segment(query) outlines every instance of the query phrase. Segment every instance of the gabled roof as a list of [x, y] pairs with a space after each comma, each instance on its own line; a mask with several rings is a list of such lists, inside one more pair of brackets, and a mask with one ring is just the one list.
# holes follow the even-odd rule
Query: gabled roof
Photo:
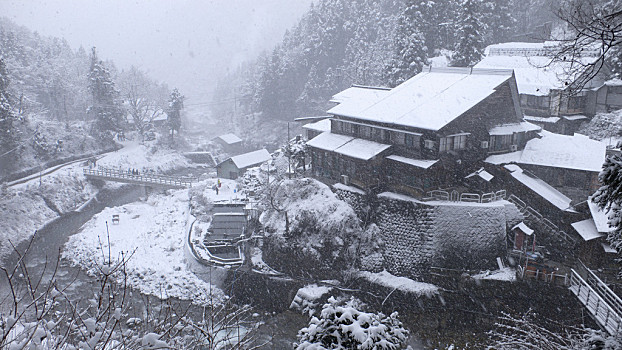
[[521, 222], [518, 224], [511, 228], [513, 230], [518, 228], [519, 229], [524, 233], [529, 236], [532, 234], [533, 234], [534, 230], [528, 227], [524, 222]]
[[227, 134], [218, 136], [217, 139], [219, 139], [228, 144], [232, 144], [240, 142], [242, 142], [242, 141], [239, 137], [234, 134], [230, 133]]
[[229, 158], [236, 166], [238, 169], [242, 169], [261, 164], [262, 163], [271, 159], [270, 153], [265, 149], [261, 149], [259, 150], [239, 155]]
[[438, 68], [424, 67], [423, 71], [400, 85], [373, 98], [361, 99], [355, 98], [347, 100], [329, 110], [329, 114], [354, 118], [364, 120], [436, 131], [442, 128], [494, 93], [495, 89], [512, 78], [513, 74], [512, 70], [482, 70], [467, 68]]

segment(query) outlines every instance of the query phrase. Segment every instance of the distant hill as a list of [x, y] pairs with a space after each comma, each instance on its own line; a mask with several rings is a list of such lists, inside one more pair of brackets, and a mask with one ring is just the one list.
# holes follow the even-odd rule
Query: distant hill
[[553, 15], [546, 0], [440, 0], [436, 1], [380, 0], [319, 0], [302, 18], [298, 24], [286, 32], [282, 42], [271, 51], [244, 65], [221, 81], [215, 91], [211, 105], [213, 116], [231, 124], [236, 132], [258, 142], [273, 141], [268, 133], [283, 122], [299, 116], [320, 115], [326, 111], [329, 97], [352, 84], [394, 86], [419, 72], [428, 59], [448, 52], [466, 50], [475, 45], [481, 50], [490, 43], [507, 41], [516, 37], [517, 33], [532, 33], [534, 28], [552, 19]]

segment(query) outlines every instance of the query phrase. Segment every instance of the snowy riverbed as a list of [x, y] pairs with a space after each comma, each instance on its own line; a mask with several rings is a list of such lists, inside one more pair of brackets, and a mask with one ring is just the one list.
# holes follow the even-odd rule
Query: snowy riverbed
[[[171, 191], [170, 195], [153, 195], [145, 202], [138, 202], [116, 207], [105, 209], [85, 224], [81, 231], [70, 238], [63, 253], [63, 257], [90, 272], [108, 256], [108, 234], [110, 245], [110, 257], [117, 259], [123, 254], [133, 254], [127, 264], [130, 285], [143, 293], [163, 298], [172, 297], [202, 303], [210, 301], [209, 290], [213, 292], [213, 297], [217, 300], [223, 297], [222, 291], [197, 277], [188, 266], [184, 252], [187, 235], [188, 222], [191, 218], [188, 206], [188, 190], [183, 190]], [[119, 224], [111, 224], [112, 215], [119, 215]], [[108, 221], [108, 233], [105, 228]]]

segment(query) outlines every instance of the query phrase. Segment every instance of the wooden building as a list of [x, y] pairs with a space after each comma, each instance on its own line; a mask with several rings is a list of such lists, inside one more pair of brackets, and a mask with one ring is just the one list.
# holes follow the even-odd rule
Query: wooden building
[[249, 168], [258, 166], [262, 163], [271, 159], [270, 153], [264, 149], [259, 150], [231, 157], [222, 162], [217, 165], [217, 173], [218, 177], [222, 178], [235, 179], [242, 175]]
[[[569, 93], [568, 88], [574, 81], [574, 77], [568, 74], [571, 70], [571, 62], [557, 62], [551, 63], [551, 57], [559, 45], [555, 42], [528, 43], [522, 42], [510, 42], [487, 46], [485, 50], [485, 57], [474, 67], [485, 69], [511, 69], [515, 71], [520, 98], [521, 107], [526, 115], [542, 117], [559, 117], [577, 115], [584, 115], [593, 116], [596, 111], [594, 102], [595, 88], [602, 86], [605, 81], [605, 68], [578, 93]], [[584, 56], [579, 58], [585, 65], [597, 60], [597, 52], [585, 51]], [[574, 123], [570, 122], [568, 126], [569, 130], [561, 133], [572, 134], [575, 130], [570, 130]]]
[[483, 70], [468, 68], [439, 68], [425, 67], [423, 72], [392, 89], [353, 86], [334, 96], [332, 101], [339, 104], [328, 111], [331, 118], [331, 129], [310, 140], [307, 144], [311, 152], [314, 175], [338, 181], [346, 181], [365, 189], [379, 186], [417, 195], [432, 189], [453, 184], [461, 180], [471, 172], [491, 153], [501, 153], [515, 151], [521, 148], [542, 129], [523, 120], [514, 74], [511, 70]]
[[231, 133], [227, 133], [229, 134], [220, 135], [213, 140], [222, 147], [223, 151], [229, 155], [239, 155], [242, 151], [242, 141], [239, 137]]

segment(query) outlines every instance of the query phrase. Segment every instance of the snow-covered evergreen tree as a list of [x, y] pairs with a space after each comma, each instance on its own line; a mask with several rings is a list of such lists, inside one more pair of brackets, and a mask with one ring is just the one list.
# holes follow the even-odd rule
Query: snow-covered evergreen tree
[[10, 160], [14, 158], [16, 154], [13, 149], [16, 147], [18, 137], [13, 123], [15, 118], [10, 101], [9, 86], [10, 81], [2, 55], [0, 57], [0, 162], [3, 166], [8, 165]]
[[389, 66], [386, 68], [387, 80], [390, 86], [396, 86], [420, 72], [422, 68], [427, 62], [427, 48], [425, 45], [425, 38], [420, 30], [418, 26], [423, 21], [421, 10], [418, 2], [414, 1], [407, 6], [398, 18], [396, 30], [394, 37], [394, 56]]
[[604, 210], [609, 210], [609, 226], [614, 229], [608, 233], [607, 239], [611, 246], [619, 252], [622, 252], [622, 162], [622, 158], [617, 154], [607, 158], [603, 166], [603, 169], [599, 175], [599, 180], [602, 185], [593, 197], [593, 201], [599, 205]]
[[171, 140], [173, 137], [176, 130], [178, 134], [181, 126], [181, 111], [183, 108], [184, 95], [183, 97], [176, 87], [171, 93], [168, 106], [167, 112], [167, 123], [170, 130]]
[[452, 65], [462, 67], [473, 66], [481, 60], [483, 54], [484, 46], [483, 34], [485, 27], [482, 22], [482, 4], [481, 0], [464, 0], [461, 5], [461, 12], [457, 24], [457, 41], [454, 48], [455, 52], [452, 58]]
[[102, 61], [98, 59], [96, 50], [93, 46], [91, 56], [91, 64], [90, 71], [88, 75], [89, 83], [88, 87], [92, 97], [92, 104], [88, 109], [87, 113], [94, 119], [94, 122], [92, 131], [93, 135], [103, 140], [112, 140], [115, 132], [120, 130], [124, 111], [118, 98], [119, 93], [116, 89], [109, 70], [104, 65]]
[[310, 321], [308, 326], [299, 331], [298, 338], [297, 350], [356, 349], [364, 350], [381, 349], [388, 350], [403, 349], [409, 334], [397, 317], [397, 311], [388, 316], [381, 313], [373, 313], [361, 312], [351, 305], [340, 306], [335, 298], [330, 297], [328, 303], [324, 305], [319, 317], [313, 317]]

